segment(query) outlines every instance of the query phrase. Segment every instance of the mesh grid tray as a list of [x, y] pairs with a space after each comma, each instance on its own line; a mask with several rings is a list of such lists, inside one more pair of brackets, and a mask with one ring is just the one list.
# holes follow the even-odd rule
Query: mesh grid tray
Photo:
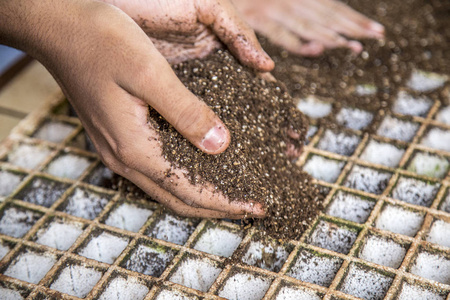
[[[0, 291], [1, 299], [218, 299], [222, 297], [235, 299], [450, 299], [450, 106], [444, 106], [438, 101], [411, 98], [415, 105], [404, 105], [404, 95], [399, 95], [392, 114], [381, 117], [375, 134], [363, 134], [361, 130], [375, 119], [371, 113], [348, 107], [342, 108], [336, 116], [336, 122], [348, 128], [336, 131], [317, 127], [313, 118], [308, 142], [298, 163], [314, 177], [327, 193], [324, 211], [309, 230], [293, 241], [276, 241], [261, 237], [255, 229], [243, 232], [239, 226], [225, 221], [187, 219], [164, 213], [156, 203], [124, 199], [106, 184], [113, 174], [101, 164], [95, 153], [88, 151], [84, 131], [78, 119], [68, 115], [69, 108], [62, 95], [55, 95], [43, 109], [32, 114], [20, 124], [0, 146]], [[299, 101], [299, 108], [312, 117], [322, 117], [332, 112], [333, 103], [310, 98]], [[430, 87], [449, 96], [450, 84], [446, 76], [427, 76], [440, 83]], [[355, 87], [355, 91], [371, 92], [369, 87]], [[237, 258], [241, 263], [231, 265], [229, 257]], [[404, 94], [415, 88], [406, 86]]]

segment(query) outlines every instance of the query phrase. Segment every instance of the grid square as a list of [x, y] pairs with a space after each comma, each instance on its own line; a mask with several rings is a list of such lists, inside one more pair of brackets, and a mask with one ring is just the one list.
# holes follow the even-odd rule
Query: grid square
[[7, 161], [12, 164], [23, 168], [30, 169], [35, 169], [51, 154], [52, 150], [44, 146], [25, 144], [20, 144], [7, 155]]
[[96, 152], [95, 148], [93, 147], [92, 143], [86, 134], [84, 130], [80, 131], [75, 137], [72, 138], [68, 144], [71, 147], [77, 148], [85, 150], [92, 152]]
[[314, 291], [309, 289], [291, 286], [290, 285], [286, 285], [286, 286], [281, 287], [273, 299], [276, 300], [290, 300], [294, 299], [299, 300], [318, 300], [323, 299]]
[[5, 170], [0, 170], [0, 197], [6, 197], [10, 195], [16, 188], [20, 183], [24, 177], [24, 175], [7, 171]]
[[128, 245], [129, 239], [125, 237], [120, 237], [116, 235], [106, 232], [99, 233], [90, 235], [89, 241], [86, 245], [77, 251], [77, 253], [87, 258], [110, 264], [112, 264], [115, 260]]
[[444, 107], [440, 109], [440, 110], [437, 114], [435, 118], [436, 120], [445, 124], [450, 125], [450, 105], [448, 105]]
[[356, 229], [352, 229], [322, 220], [321, 219], [308, 238], [308, 243], [318, 247], [345, 254], [349, 252], [358, 235], [358, 231]]
[[450, 130], [441, 129], [433, 126], [421, 140], [421, 144], [434, 149], [443, 150], [449, 152], [450, 152]]
[[333, 196], [330, 204], [326, 210], [326, 212], [328, 215], [340, 218], [354, 222], [359, 223], [363, 223], [366, 221], [375, 205], [375, 201], [368, 200], [354, 194], [345, 192], [340, 190]]
[[138, 232], [140, 228], [144, 225], [147, 220], [154, 212], [151, 210], [139, 207], [136, 205], [125, 202], [119, 205], [108, 217], [105, 222], [105, 224], [111, 226], [130, 231], [134, 232]]
[[62, 205], [58, 209], [63, 211], [74, 216], [90, 220], [94, 220], [103, 209], [109, 201], [109, 196], [91, 191], [89, 190], [77, 187], [74, 191]]
[[379, 236], [371, 235], [365, 238], [362, 248], [359, 253], [358, 257], [367, 261], [375, 263], [381, 265], [393, 268], [399, 268], [406, 254], [407, 249], [402, 245], [396, 242], [391, 239]]
[[450, 249], [450, 222], [446, 222], [443, 220], [436, 219], [433, 223], [428, 234], [427, 233], [426, 241], [433, 243], [438, 244], [445, 247], [449, 247]]
[[74, 180], [80, 177], [84, 172], [90, 165], [91, 161], [89, 158], [69, 153], [65, 154], [62, 154], [50, 162], [45, 171], [50, 174], [62, 178], [66, 178]]
[[440, 293], [433, 289], [423, 286], [416, 284], [411, 284], [405, 281], [403, 281], [401, 286], [400, 291], [396, 299], [399, 300], [423, 299], [430, 300], [445, 300], [446, 298], [444, 294]]
[[101, 300], [110, 300], [114, 299], [119, 300], [130, 300], [128, 299], [139, 300], [144, 299], [148, 292], [149, 292], [149, 288], [145, 285], [141, 281], [134, 277], [128, 276], [125, 278], [121, 276], [117, 276], [111, 280], [108, 285], [102, 293], [98, 299]]
[[26, 296], [21, 293], [17, 290], [10, 289], [6, 288], [0, 286], [0, 295], [2, 295], [3, 299], [6, 300], [21, 300], [26, 298]]
[[101, 163], [99, 163], [94, 169], [90, 171], [90, 172], [83, 181], [96, 186], [108, 188], [112, 188], [113, 182], [112, 182], [115, 174], [108, 168]]
[[43, 214], [33, 211], [12, 206], [10, 206], [4, 210], [0, 220], [0, 233], [17, 238], [23, 237], [28, 231], [40, 218]]
[[325, 181], [330, 183], [334, 183], [338, 178], [345, 163], [346, 162], [326, 158], [322, 156], [316, 155], [312, 155], [308, 159], [302, 169], [316, 179]]
[[73, 296], [77, 297], [82, 298], [86, 297], [103, 275], [101, 271], [94, 269], [95, 268], [72, 263], [64, 264], [64, 267], [54, 282], [50, 286], [50, 288], [63, 293]]
[[350, 134], [343, 132], [335, 132], [331, 130], [327, 129], [324, 133], [317, 145], [317, 148], [323, 150], [346, 156], [351, 156], [360, 142], [361, 138], [354, 134]]
[[28, 282], [36, 284], [40, 282], [40, 281], [56, 262], [57, 259], [55, 255], [48, 253], [40, 253], [27, 249], [20, 253], [11, 263], [7, 268], [4, 273], [5, 275], [22, 280]]
[[421, 226], [423, 222], [424, 217], [423, 213], [421, 213], [408, 209], [388, 204], [389, 205], [385, 205], [375, 222], [375, 227], [384, 230], [413, 237], [417, 233]]
[[59, 121], [46, 121], [32, 136], [32, 137], [43, 140], [55, 143], [60, 143], [74, 131], [76, 127], [68, 123]]
[[374, 140], [370, 140], [360, 157], [360, 159], [369, 162], [383, 165], [389, 167], [396, 167], [399, 165], [400, 161], [404, 154], [405, 150], [397, 147], [391, 144], [379, 142]]
[[14, 246], [15, 245], [11, 243], [4, 240], [0, 240], [0, 260], [3, 259]]
[[376, 94], [378, 90], [377, 86], [374, 85], [369, 83], [370, 84], [360, 84], [355, 87], [355, 94], [359, 96], [367, 96], [374, 95]]
[[243, 236], [243, 232], [217, 225], [215, 226], [210, 223], [202, 232], [200, 236], [193, 246], [194, 249], [205, 252], [215, 255], [227, 257], [230, 257], [239, 245], [242, 240]]
[[425, 117], [433, 104], [433, 101], [427, 97], [422, 96], [418, 97], [413, 96], [404, 91], [400, 91], [397, 96], [397, 98], [394, 103], [392, 110], [394, 113], [406, 115], [417, 116]]
[[148, 231], [147, 235], [155, 238], [176, 244], [182, 245], [188, 240], [189, 236], [193, 233], [198, 222], [192, 219], [178, 217], [174, 215], [168, 214], [163, 214], [151, 225]]
[[419, 128], [419, 124], [408, 121], [395, 118], [390, 116], [386, 116], [383, 120], [378, 129], [377, 132], [378, 135], [392, 139], [408, 142], [412, 140], [416, 133]]
[[272, 281], [272, 279], [247, 272], [236, 272], [228, 277], [222, 287], [219, 291], [218, 296], [226, 298], [232, 300], [257, 300], [262, 299], [269, 288]]
[[36, 177], [15, 195], [14, 194], [14, 198], [23, 200], [23, 201], [46, 207], [49, 207], [61, 197], [64, 192], [68, 189], [70, 185], [60, 182], [41, 177]]
[[288, 257], [292, 249], [287, 245], [283, 245], [273, 239], [267, 238], [258, 237], [253, 239], [248, 246], [246, 251], [241, 260], [243, 263], [254, 266], [275, 272], [279, 271]]
[[408, 87], [416, 91], [423, 92], [427, 92], [442, 87], [448, 79], [448, 75], [443, 75], [436, 73], [419, 70], [413, 70], [410, 78], [406, 84]]
[[205, 258], [189, 257], [185, 256], [178, 265], [168, 280], [175, 283], [191, 288], [204, 292], [207, 292], [218, 276], [222, 270], [215, 261]]
[[444, 157], [432, 154], [421, 152], [416, 152], [408, 165], [407, 170], [418, 174], [436, 178], [444, 178], [448, 172], [450, 165], [449, 161]]
[[313, 119], [321, 118], [326, 116], [330, 114], [332, 110], [332, 104], [328, 102], [320, 100], [314, 96], [309, 96], [306, 98], [300, 99], [297, 104], [297, 108], [303, 113], [309, 117]]
[[317, 132], [318, 131], [318, 127], [313, 125], [309, 125], [305, 139], [305, 143], [307, 146], [311, 140]]
[[357, 165], [355, 165], [347, 176], [344, 182], [344, 186], [351, 188], [379, 195], [385, 190], [392, 175], [391, 173]]
[[374, 269], [352, 263], [349, 268], [344, 280], [341, 282], [338, 290], [356, 297], [368, 300], [380, 300], [384, 298], [394, 278], [389, 277]]
[[369, 112], [359, 109], [355, 108], [343, 107], [336, 116], [337, 123], [348, 128], [355, 130], [362, 130], [366, 128], [372, 122], [373, 118], [373, 114]]
[[177, 253], [177, 251], [168, 247], [163, 246], [155, 243], [147, 242], [138, 244], [132, 251], [132, 252], [121, 265], [127, 269], [136, 272], [155, 277], [160, 277], [169, 264]]
[[84, 225], [78, 222], [71, 222], [60, 219], [54, 219], [48, 224], [43, 228], [39, 229], [36, 235], [36, 242], [43, 245], [65, 251], [69, 249], [70, 247], [82, 233]]
[[444, 211], [448, 213], [450, 213], [450, 188], [448, 188], [446, 194], [445, 198], [442, 201], [439, 209]]
[[305, 249], [301, 249], [298, 253], [294, 263], [286, 274], [291, 277], [307, 282], [327, 287], [331, 284], [343, 261], [342, 259], [318, 253], [313, 253]]
[[194, 295], [188, 294], [182, 291], [174, 289], [175, 288], [163, 288], [157, 295], [155, 299], [156, 300], [165, 300], [169, 299], [174, 300], [198, 300], [201, 299]]
[[393, 198], [409, 203], [422, 206], [429, 207], [432, 203], [435, 196], [439, 188], [439, 184], [435, 183], [426, 182], [412, 178], [402, 176], [398, 180], [391, 194]]
[[450, 259], [439, 253], [433, 253], [426, 251], [420, 251], [417, 256], [414, 262], [409, 271], [414, 274], [428, 279], [437, 281], [445, 284], [450, 285]]
[[20, 300], [24, 299], [29, 295], [30, 291], [19, 286], [17, 286], [8, 282], [4, 282], [0, 281], [0, 295], [2, 295], [2, 299], [7, 300]]

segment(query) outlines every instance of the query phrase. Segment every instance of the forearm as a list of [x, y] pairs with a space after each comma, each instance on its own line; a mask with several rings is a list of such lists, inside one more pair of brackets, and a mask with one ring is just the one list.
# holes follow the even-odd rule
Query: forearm
[[0, 23], [0, 43], [18, 48], [32, 54], [36, 54], [37, 47], [41, 44], [43, 40], [48, 40], [47, 36], [50, 32], [49, 28], [51, 21], [51, 12], [50, 8], [54, 1], [52, 0], [33, 1], [15, 0], [2, 0], [0, 3], [0, 10], [1, 14]]
[[24, 51], [44, 63], [52, 56], [53, 57], [60, 55], [65, 52], [70, 45], [70, 40], [73, 36], [75, 30], [83, 30], [84, 28], [79, 29], [80, 17], [83, 13], [85, 6], [94, 1], [88, 0], [0, 0], [0, 44], [11, 46]]

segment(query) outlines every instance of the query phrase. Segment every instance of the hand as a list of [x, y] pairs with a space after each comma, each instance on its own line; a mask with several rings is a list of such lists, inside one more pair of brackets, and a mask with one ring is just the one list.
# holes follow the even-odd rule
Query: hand
[[[48, 0], [32, 1], [6, 0], [0, 3], [0, 41], [27, 51], [43, 63], [57, 80], [65, 94], [77, 112], [79, 117], [104, 163], [115, 172], [132, 181], [156, 200], [181, 215], [198, 217], [227, 218], [241, 218], [246, 214], [262, 217], [264, 212], [260, 204], [231, 202], [211, 186], [191, 186], [180, 169], [173, 169], [169, 163], [163, 159], [157, 133], [149, 127], [147, 122], [148, 104], [154, 108], [182, 134], [205, 153], [215, 154], [225, 150], [230, 140], [229, 133], [220, 119], [201, 101], [187, 90], [177, 78], [167, 62], [146, 35], [133, 20], [117, 8], [101, 2], [82, 0]], [[168, 32], [163, 28], [168, 25], [174, 36], [188, 34], [187, 28], [204, 28], [200, 36], [204, 37], [218, 31], [217, 35], [230, 46], [243, 62], [261, 70], [269, 70], [274, 64], [259, 47], [252, 31], [241, 23], [233, 23], [237, 17], [231, 12], [216, 6], [211, 10], [202, 12], [194, 19], [195, 7], [188, 5], [192, 1], [185, 1], [185, 16], [190, 17], [169, 25], [173, 19], [165, 6], [160, 7], [164, 11], [154, 15], [161, 19], [152, 20], [148, 14], [145, 20], [161, 38]], [[175, 175], [168, 178], [166, 174], [168, 170]], [[219, 32], [226, 27], [231, 30]], [[201, 26], [197, 20], [204, 21]]]
[[154, 45], [169, 62], [173, 64], [190, 59], [206, 57], [213, 49], [221, 47], [219, 40], [225, 44], [228, 48], [243, 64], [263, 72], [272, 70], [274, 66], [273, 62], [263, 51], [253, 31], [242, 18], [233, 5], [229, 0], [161, 0], [157, 1], [147, 0], [101, 0], [119, 8], [133, 19], [151, 39]]
[[254, 30], [265, 36], [273, 43], [280, 46], [293, 53], [304, 56], [316, 56], [320, 54], [327, 48], [347, 47], [356, 53], [362, 52], [362, 45], [358, 42], [347, 38], [384, 38], [384, 26], [364, 16], [338, 0], [233, 0], [234, 4]]

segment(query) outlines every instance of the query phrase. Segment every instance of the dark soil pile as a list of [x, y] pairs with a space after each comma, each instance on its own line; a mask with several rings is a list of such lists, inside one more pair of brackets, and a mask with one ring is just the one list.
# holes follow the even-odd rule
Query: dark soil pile
[[[272, 45], [265, 39], [261, 37], [262, 46], [274, 60], [276, 65], [273, 75], [285, 84], [293, 97], [300, 98], [309, 95], [315, 95], [320, 97], [331, 98], [335, 100], [334, 111], [322, 124], [328, 126], [336, 126], [334, 115], [342, 105], [348, 105], [370, 111], [376, 112], [375, 121], [379, 119], [389, 110], [399, 88], [405, 85], [413, 69], [417, 69], [440, 73], [450, 74], [450, 0], [415, 0], [393, 1], [351, 0], [346, 2], [358, 11], [384, 25], [386, 30], [386, 37], [385, 41], [371, 40], [362, 40], [364, 51], [358, 55], [353, 55], [350, 50], [342, 49], [329, 50], [319, 57], [313, 58], [297, 57], [278, 47]], [[369, 96], [360, 96], [353, 93], [354, 87], [359, 84], [374, 84], [378, 89], [377, 94]], [[444, 102], [448, 102], [445, 96], [438, 93], [431, 93], [430, 97]], [[368, 131], [374, 130], [375, 122]]]
[[[311, 177], [302, 171], [288, 158], [286, 151], [289, 143], [301, 148], [307, 129], [307, 121], [295, 106], [291, 97], [279, 82], [267, 82], [260, 78], [252, 71], [240, 65], [230, 53], [220, 50], [203, 60], [193, 60], [173, 67], [180, 80], [195, 94], [209, 105], [228, 127], [231, 134], [231, 142], [227, 150], [219, 155], [210, 155], [204, 154], [183, 137], [155, 111], [150, 109], [149, 118], [150, 124], [159, 132], [165, 158], [176, 168], [188, 169], [188, 178], [192, 184], [199, 185], [209, 182], [215, 185], [218, 191], [224, 194], [232, 201], [244, 201], [253, 200], [266, 204], [267, 218], [257, 221], [265, 232], [275, 237], [292, 239], [299, 238], [301, 234], [314, 219], [322, 208], [322, 197], [318, 188], [310, 183]], [[291, 139], [288, 130], [296, 132], [301, 138]]]

